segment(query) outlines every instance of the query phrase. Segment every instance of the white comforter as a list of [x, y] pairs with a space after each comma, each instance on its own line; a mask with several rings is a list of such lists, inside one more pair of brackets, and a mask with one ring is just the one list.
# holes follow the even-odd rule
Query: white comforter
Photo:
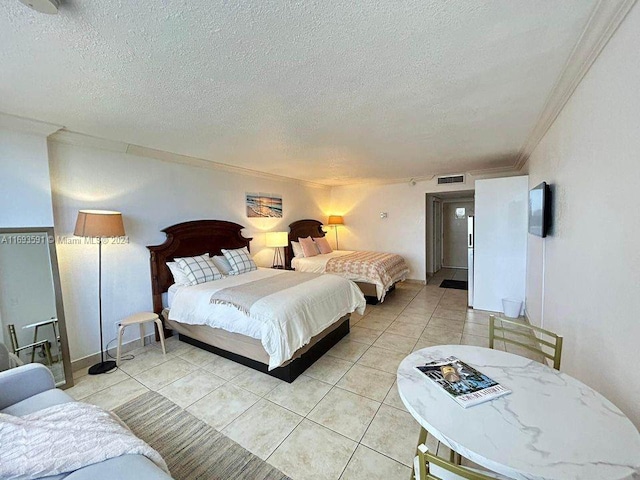
[[296, 275], [295, 272], [261, 268], [255, 271], [193, 286], [180, 288], [174, 296], [169, 314], [169, 319], [182, 323], [196, 325], [207, 325], [259, 339], [270, 358], [268, 369], [272, 370], [292, 358], [294, 352], [309, 342], [309, 340], [346, 314], [356, 311], [363, 314], [366, 303], [361, 291], [354, 283], [336, 275], [323, 275], [313, 280], [262, 298], [251, 307], [249, 316], [230, 306], [210, 303], [212, 294], [218, 290], [281, 274]]

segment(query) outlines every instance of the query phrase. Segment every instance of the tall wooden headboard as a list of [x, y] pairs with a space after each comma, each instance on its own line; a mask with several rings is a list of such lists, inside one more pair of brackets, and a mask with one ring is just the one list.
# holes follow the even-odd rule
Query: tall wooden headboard
[[293, 258], [293, 251], [291, 245], [291, 241], [296, 241], [301, 237], [306, 237], [310, 236], [313, 238], [324, 237], [326, 232], [322, 231], [322, 222], [311, 219], [304, 219], [291, 223], [289, 226], [290, 229], [288, 246], [286, 250], [285, 260], [287, 267], [291, 267], [291, 261]]
[[213, 255], [221, 255], [221, 249], [232, 249], [244, 247], [248, 248], [252, 238], [246, 238], [242, 236], [241, 231], [244, 227], [232, 222], [216, 220], [197, 220], [177, 224], [166, 228], [162, 230], [167, 237], [164, 243], [160, 245], [147, 247], [150, 251], [150, 258], [153, 306], [155, 313], [160, 314], [163, 308], [162, 303], [162, 295], [173, 283], [173, 278], [165, 262], [172, 261], [176, 258], [200, 255], [206, 253]]

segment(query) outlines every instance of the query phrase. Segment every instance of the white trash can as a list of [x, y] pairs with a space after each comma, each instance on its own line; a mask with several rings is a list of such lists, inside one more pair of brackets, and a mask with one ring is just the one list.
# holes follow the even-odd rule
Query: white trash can
[[519, 318], [522, 307], [522, 301], [516, 299], [510, 298], [502, 298], [503, 309], [504, 315], [509, 318]]

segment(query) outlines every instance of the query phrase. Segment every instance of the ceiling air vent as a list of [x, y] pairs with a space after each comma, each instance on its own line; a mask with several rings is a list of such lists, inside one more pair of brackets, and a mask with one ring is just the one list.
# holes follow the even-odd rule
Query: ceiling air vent
[[450, 175], [452, 176], [448, 176], [438, 177], [437, 182], [439, 184], [449, 184], [460, 183], [464, 183], [465, 181], [464, 175]]

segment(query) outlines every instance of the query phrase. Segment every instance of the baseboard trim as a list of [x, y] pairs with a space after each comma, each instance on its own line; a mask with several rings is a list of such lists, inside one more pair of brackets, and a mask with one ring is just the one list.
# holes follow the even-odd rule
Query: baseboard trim
[[[76, 372], [90, 367], [100, 361], [101, 357], [100, 352], [93, 354], [71, 361], [72, 372]], [[141, 347], [139, 338], [123, 344], [121, 352], [124, 354]], [[148, 345], [155, 342], [155, 334], [153, 333], [145, 336], [144, 345]], [[107, 350], [115, 359], [117, 351], [117, 345]]]

